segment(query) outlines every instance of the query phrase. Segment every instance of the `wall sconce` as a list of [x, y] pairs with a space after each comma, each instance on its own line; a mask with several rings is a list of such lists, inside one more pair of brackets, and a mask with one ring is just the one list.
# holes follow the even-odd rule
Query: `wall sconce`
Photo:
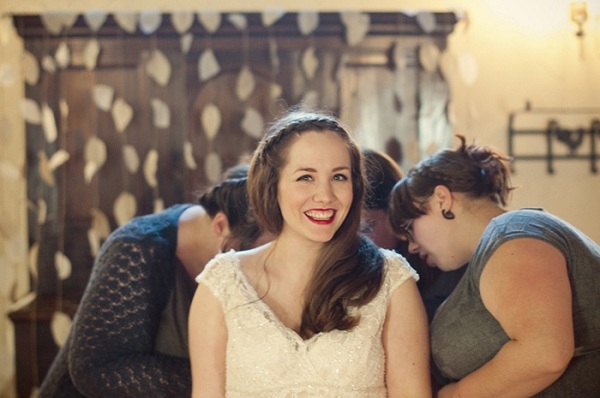
[[585, 1], [578, 2], [570, 2], [570, 17], [571, 21], [577, 24], [578, 28], [576, 35], [580, 37], [584, 35], [583, 25], [587, 20], [588, 16], [587, 5]]

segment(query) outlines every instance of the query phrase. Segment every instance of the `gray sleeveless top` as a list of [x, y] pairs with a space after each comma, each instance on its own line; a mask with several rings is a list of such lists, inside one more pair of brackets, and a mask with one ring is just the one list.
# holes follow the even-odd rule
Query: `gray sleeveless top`
[[480, 367], [491, 359], [509, 339], [501, 326], [487, 310], [482, 302], [479, 287], [480, 276], [488, 260], [498, 247], [509, 240], [517, 238], [533, 238], [542, 240], [559, 249], [566, 258], [573, 297], [573, 314], [576, 354], [565, 373], [555, 383], [535, 397], [600, 397], [600, 247], [572, 225], [540, 209], [523, 209], [506, 213], [496, 218], [488, 225], [463, 277], [452, 293], [437, 311], [431, 324], [431, 341], [434, 370], [442, 377], [441, 384], [459, 380]]

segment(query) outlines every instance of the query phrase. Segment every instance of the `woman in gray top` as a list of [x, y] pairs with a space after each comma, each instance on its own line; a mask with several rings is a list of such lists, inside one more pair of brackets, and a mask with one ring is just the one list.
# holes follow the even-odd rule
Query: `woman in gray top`
[[600, 397], [600, 247], [572, 225], [540, 209], [526, 209], [507, 211], [505, 207], [511, 189], [507, 158], [490, 148], [466, 144], [463, 136], [459, 149], [440, 151], [417, 165], [393, 189], [390, 206], [390, 220], [395, 232], [409, 239], [409, 250], [419, 255], [427, 264], [449, 272], [468, 262], [467, 271], [453, 292], [437, 311], [431, 326], [432, 355], [437, 375], [437, 397]]

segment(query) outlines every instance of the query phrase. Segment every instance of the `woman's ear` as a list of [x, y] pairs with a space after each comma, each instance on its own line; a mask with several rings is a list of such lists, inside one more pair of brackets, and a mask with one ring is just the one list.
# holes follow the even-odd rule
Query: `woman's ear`
[[443, 209], [449, 210], [452, 208], [453, 198], [452, 193], [446, 186], [442, 185], [437, 185], [434, 189], [433, 195], [434, 199], [434, 204]]
[[230, 233], [229, 225], [227, 216], [222, 212], [218, 212], [213, 218], [211, 224], [213, 230], [217, 237], [224, 238], [228, 237]]

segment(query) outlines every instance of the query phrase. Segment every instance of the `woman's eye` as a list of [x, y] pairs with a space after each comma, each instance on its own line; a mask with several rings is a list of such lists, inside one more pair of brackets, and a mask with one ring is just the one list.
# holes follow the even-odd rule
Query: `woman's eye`
[[341, 181], [346, 181], [350, 178], [347, 175], [343, 174], [338, 174], [334, 175], [334, 180]]
[[309, 175], [302, 175], [304, 176], [300, 176], [297, 180], [298, 181], [311, 181], [312, 179], [313, 178]]

